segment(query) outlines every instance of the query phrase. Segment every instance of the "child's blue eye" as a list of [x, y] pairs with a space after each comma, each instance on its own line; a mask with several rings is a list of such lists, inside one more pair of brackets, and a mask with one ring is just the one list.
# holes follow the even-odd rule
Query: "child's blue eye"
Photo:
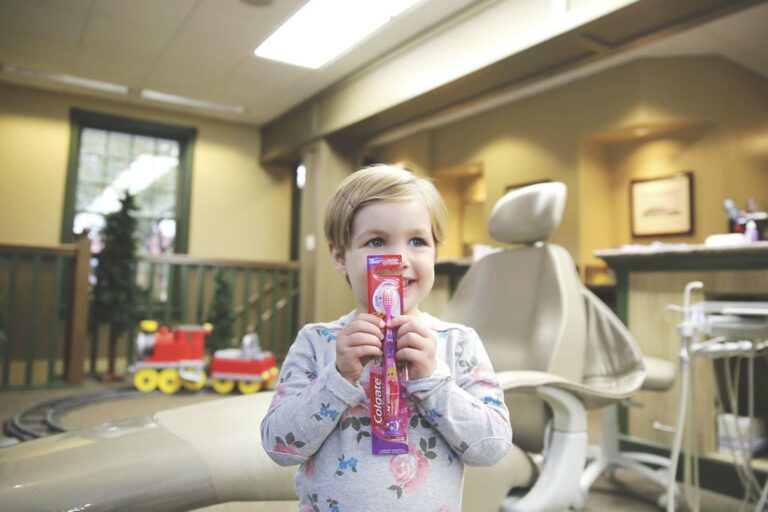
[[423, 247], [428, 245], [428, 243], [422, 238], [417, 238], [419, 237], [411, 239], [411, 244], [416, 247]]
[[384, 245], [384, 241], [381, 237], [377, 237], [370, 240], [366, 243], [367, 246], [376, 248], [381, 247]]

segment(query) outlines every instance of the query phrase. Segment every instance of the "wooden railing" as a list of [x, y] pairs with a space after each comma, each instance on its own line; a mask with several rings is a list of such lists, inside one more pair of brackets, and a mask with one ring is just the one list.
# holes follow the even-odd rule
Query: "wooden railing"
[[[48, 246], [0, 245], [0, 389], [20, 388], [66, 382], [72, 384], [81, 383], [85, 372], [95, 376], [107, 370], [108, 326], [89, 323], [90, 295], [90, 262], [89, 241], [83, 237], [77, 243]], [[214, 290], [214, 279], [217, 272], [224, 272], [231, 285], [233, 293], [232, 316], [236, 344], [246, 333], [257, 332], [263, 349], [272, 351], [282, 360], [297, 332], [298, 262], [264, 262], [198, 258], [182, 255], [140, 257], [136, 281], [143, 290], [140, 315], [170, 326], [181, 323], [200, 323], [209, 319]], [[134, 357], [135, 330], [122, 335], [117, 344], [118, 372], [122, 372]]]
[[233, 295], [233, 319], [235, 323], [235, 332], [238, 339], [247, 333], [257, 332], [264, 349], [274, 351], [279, 357], [284, 355], [297, 332], [298, 262], [264, 262], [218, 259], [205, 259], [181, 255], [143, 257], [140, 262], [137, 280], [140, 286], [147, 291], [147, 300], [143, 308], [144, 316], [165, 322], [198, 323], [208, 320], [214, 289], [215, 272], [224, 272], [231, 283]]
[[0, 245], [0, 389], [22, 387], [66, 381], [72, 383], [82, 382], [84, 369], [83, 364], [87, 335], [89, 300], [89, 240], [85, 237], [78, 237], [74, 243], [54, 246]]
[[[175, 255], [144, 256], [140, 258], [137, 270], [137, 283], [143, 291], [139, 307], [141, 319], [154, 319], [162, 325], [199, 324], [209, 320], [214, 294], [215, 275], [222, 271], [230, 283], [232, 291], [232, 320], [234, 324], [234, 346], [246, 333], [257, 332], [263, 350], [269, 350], [282, 360], [297, 332], [298, 262], [267, 262], [203, 258], [173, 254]], [[98, 375], [106, 370], [109, 338], [106, 326], [92, 326], [92, 332], [88, 366], [91, 374]], [[119, 374], [134, 358], [134, 343], [136, 329], [124, 334], [118, 341], [116, 366]]]

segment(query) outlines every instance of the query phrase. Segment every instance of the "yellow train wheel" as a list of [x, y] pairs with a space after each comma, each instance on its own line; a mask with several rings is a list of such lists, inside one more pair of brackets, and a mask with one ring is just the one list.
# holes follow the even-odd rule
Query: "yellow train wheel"
[[277, 384], [279, 373], [278, 368], [274, 367], [269, 370], [269, 377], [265, 381], [265, 388], [270, 390], [274, 390]]
[[135, 388], [140, 391], [146, 393], [154, 391], [156, 389], [158, 382], [158, 374], [156, 370], [152, 368], [142, 368], [134, 376], [133, 381]]
[[251, 381], [241, 380], [237, 382], [239, 391], [243, 394], [251, 394], [257, 392], [261, 389], [262, 385], [261, 381]]
[[211, 385], [216, 392], [222, 394], [227, 394], [231, 393], [235, 385], [235, 381], [230, 379], [221, 379], [213, 378], [211, 381]]
[[[182, 380], [182, 384], [184, 388], [191, 391], [195, 391], [199, 390], [203, 388], [206, 382], [206, 375], [204, 371], [199, 371], [199, 377], [200, 377], [198, 381], [188, 380]], [[189, 371], [194, 371], [194, 369], [189, 369]]]
[[159, 373], [158, 386], [161, 391], [166, 394], [174, 394], [181, 388], [182, 382], [177, 370], [174, 368], [166, 368]]

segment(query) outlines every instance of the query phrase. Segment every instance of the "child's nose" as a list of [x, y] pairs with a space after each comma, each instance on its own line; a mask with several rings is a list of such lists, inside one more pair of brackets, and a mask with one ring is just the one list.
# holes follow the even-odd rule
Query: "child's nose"
[[401, 257], [401, 267], [403, 270], [408, 269], [410, 265], [408, 256], [407, 251], [403, 251], [400, 253]]

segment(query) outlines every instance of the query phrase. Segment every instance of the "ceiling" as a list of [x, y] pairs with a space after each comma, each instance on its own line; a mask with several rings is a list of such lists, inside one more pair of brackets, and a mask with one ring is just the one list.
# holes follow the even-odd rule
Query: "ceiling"
[[[166, 107], [263, 126], [327, 88], [388, 55], [406, 48], [414, 40], [436, 33], [443, 27], [499, 2], [495, 0], [425, 0], [343, 56], [318, 70], [310, 70], [253, 57], [253, 49], [293, 12], [303, 4], [301, 0], [0, 0], [0, 64], [50, 73], [65, 74], [127, 85], [130, 89], [128, 96], [117, 96], [102, 92], [89, 92], [76, 86], [46, 83], [34, 78], [0, 73], [0, 80], [93, 95], [141, 104], [161, 105], [138, 97], [138, 90], [148, 89], [220, 104], [245, 107], [243, 113], [204, 112], [190, 107]], [[768, 2], [755, 6], [633, 49], [632, 56], [659, 55], [721, 54], [768, 78]], [[562, 0], [579, 3], [587, 0]]]
[[[225, 116], [259, 126], [428, 29], [476, 4], [483, 4], [481, 0], [432, 0], [422, 2], [343, 56], [319, 70], [311, 70], [255, 57], [252, 52], [270, 33], [302, 5], [304, 0], [0, 0], [0, 64], [47, 72], [72, 75], [127, 85], [132, 88], [131, 102], [147, 102], [136, 97], [137, 90], [148, 89], [226, 105], [246, 107], [243, 115]], [[0, 79], [34, 84], [38, 81], [1, 74]], [[84, 92], [71, 86], [59, 86], [55, 88]]]

